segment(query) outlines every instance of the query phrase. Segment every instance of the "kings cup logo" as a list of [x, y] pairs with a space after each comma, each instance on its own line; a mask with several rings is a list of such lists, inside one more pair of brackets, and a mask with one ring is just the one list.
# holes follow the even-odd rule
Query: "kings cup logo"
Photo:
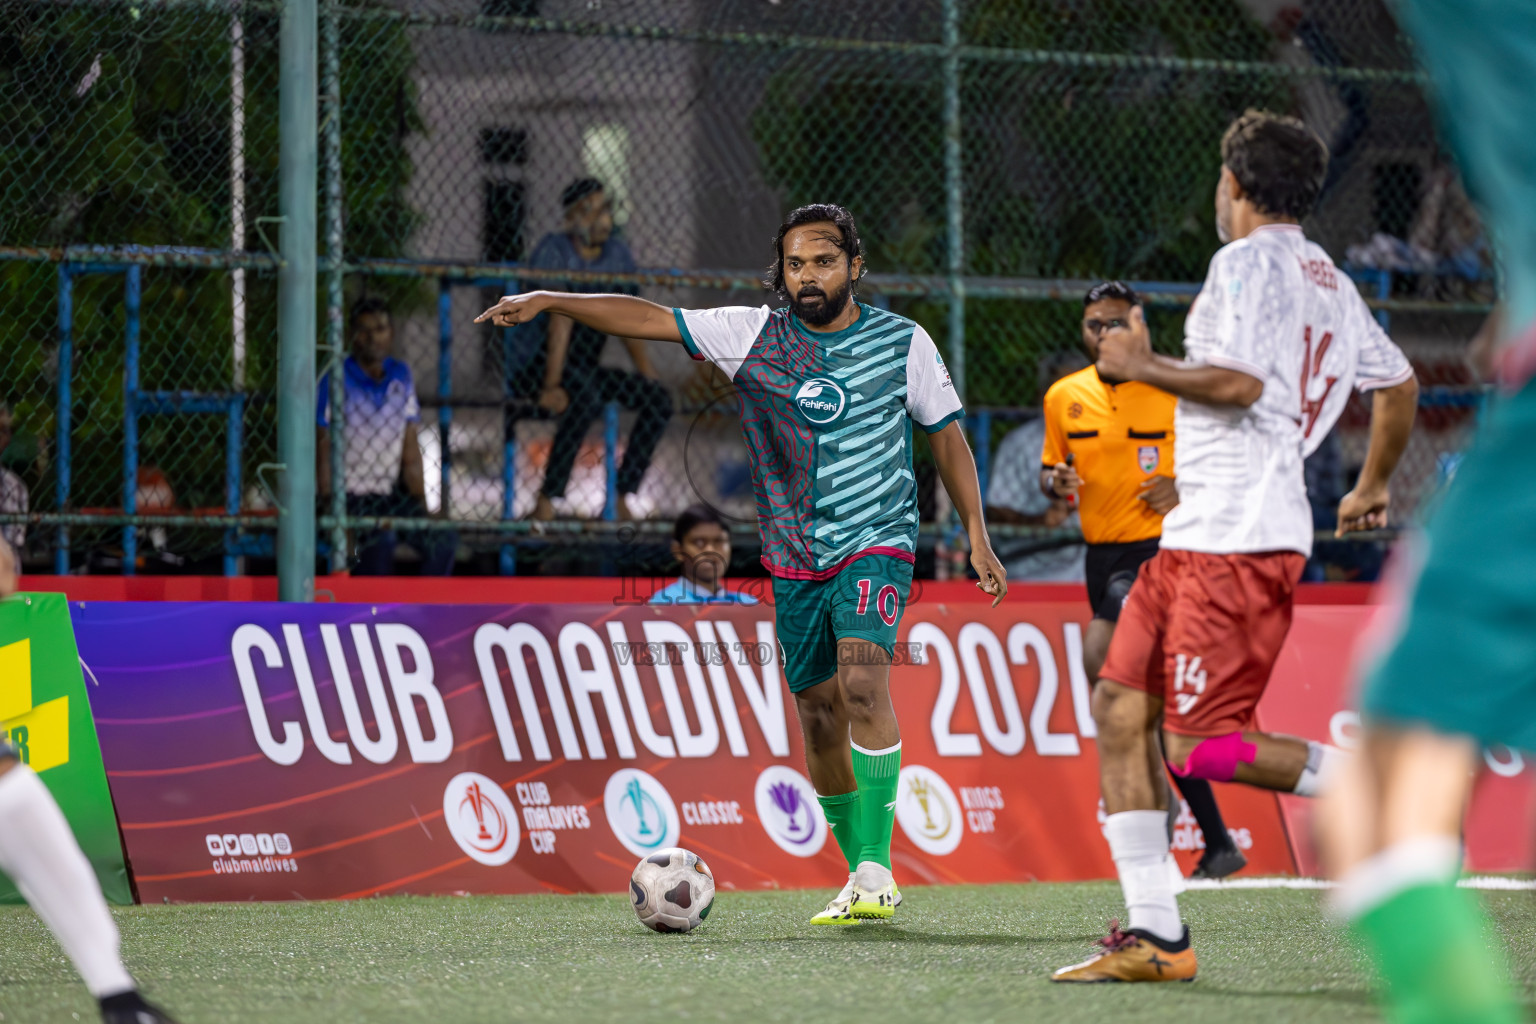
[[938, 773], [924, 766], [912, 765], [902, 768], [899, 776], [896, 805], [897, 820], [908, 837], [919, 849], [931, 854], [942, 855], [950, 853], [958, 846], [962, 836], [962, 824], [959, 806], [953, 791]]
[[519, 847], [520, 831], [515, 809], [505, 791], [491, 779], [476, 772], [464, 772], [454, 777], [445, 789], [443, 804], [444, 819], [452, 836], [466, 854], [479, 863], [490, 866], [504, 865], [512, 859]]
[[1150, 474], [1158, 468], [1160, 457], [1160, 452], [1157, 446], [1139, 446], [1137, 450], [1139, 468], [1144, 473]]
[[827, 827], [813, 787], [800, 773], [784, 765], [771, 765], [760, 774], [755, 785], [755, 806], [758, 819], [770, 839], [783, 850], [797, 857], [811, 857], [820, 852], [826, 840]]
[[848, 403], [846, 393], [839, 384], [829, 378], [811, 378], [802, 383], [795, 393], [793, 401], [803, 418], [814, 426], [830, 426], [844, 417]]

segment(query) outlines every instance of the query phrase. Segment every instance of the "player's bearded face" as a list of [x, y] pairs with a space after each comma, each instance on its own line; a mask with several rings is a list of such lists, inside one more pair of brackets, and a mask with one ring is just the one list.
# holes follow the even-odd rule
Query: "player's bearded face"
[[826, 284], [831, 290], [827, 291], [822, 284], [812, 280], [805, 280], [789, 300], [793, 313], [809, 326], [824, 326], [836, 319], [847, 305], [851, 292], [851, 274], [845, 273], [838, 284]]

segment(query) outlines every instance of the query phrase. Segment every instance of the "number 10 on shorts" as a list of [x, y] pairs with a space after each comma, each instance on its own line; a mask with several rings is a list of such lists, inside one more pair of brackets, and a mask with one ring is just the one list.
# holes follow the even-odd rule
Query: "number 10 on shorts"
[[[1184, 654], [1176, 654], [1175, 669], [1174, 699], [1178, 714], [1185, 715], [1205, 692], [1207, 681], [1207, 673], [1202, 667], [1202, 660], [1200, 656], [1190, 657]], [[1186, 685], [1189, 690], [1194, 692], [1186, 692]]]
[[[899, 611], [899, 595], [895, 586], [887, 584], [880, 589], [875, 602], [877, 610], [887, 625], [894, 625], [897, 620]], [[867, 614], [869, 605], [872, 582], [870, 578], [862, 578], [857, 581], [859, 597], [856, 613], [861, 616]]]

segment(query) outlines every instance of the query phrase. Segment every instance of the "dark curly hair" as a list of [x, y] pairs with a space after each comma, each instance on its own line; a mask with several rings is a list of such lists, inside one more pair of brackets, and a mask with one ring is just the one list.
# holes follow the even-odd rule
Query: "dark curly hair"
[[1119, 280], [1100, 281], [1092, 287], [1084, 294], [1083, 305], [1085, 309], [1095, 303], [1107, 299], [1116, 299], [1124, 301], [1133, 306], [1140, 305], [1141, 301], [1134, 289]]
[[850, 267], [854, 259], [863, 257], [864, 251], [852, 214], [842, 206], [831, 204], [809, 204], [791, 211], [779, 228], [774, 243], [774, 259], [767, 269], [764, 280], [765, 285], [779, 295], [784, 295], [783, 246], [785, 237], [790, 230], [807, 224], [828, 222], [834, 224], [840, 232], [838, 247], [847, 254]]
[[1260, 211], [1272, 215], [1302, 219], [1310, 213], [1322, 189], [1329, 158], [1327, 147], [1320, 137], [1298, 118], [1250, 109], [1233, 122], [1224, 134], [1221, 144], [1221, 161], [1231, 171], [1246, 195]]

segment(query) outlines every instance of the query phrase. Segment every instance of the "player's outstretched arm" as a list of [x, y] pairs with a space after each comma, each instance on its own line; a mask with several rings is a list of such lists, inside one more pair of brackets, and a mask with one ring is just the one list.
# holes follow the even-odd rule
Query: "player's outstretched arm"
[[474, 319], [476, 323], [488, 321], [503, 327], [525, 323], [546, 312], [561, 314], [603, 333], [624, 337], [661, 341], [681, 342], [682, 338], [672, 310], [640, 298], [617, 294], [587, 294], [535, 291], [506, 297]]
[[1101, 337], [1097, 365], [1100, 375], [1111, 379], [1139, 381], [1150, 384], [1179, 398], [1209, 405], [1225, 405], [1248, 408], [1262, 396], [1264, 386], [1261, 380], [1245, 372], [1212, 365], [1192, 365], [1153, 352], [1143, 313], [1139, 306], [1132, 309], [1129, 326], [1109, 328]]
[[1373, 392], [1370, 436], [1367, 453], [1355, 488], [1340, 500], [1336, 537], [1352, 532], [1382, 529], [1388, 525], [1389, 481], [1406, 447], [1416, 413], [1419, 389], [1415, 377], [1398, 384]]
[[951, 422], [942, 429], [929, 435], [929, 441], [942, 481], [967, 531], [970, 543], [972, 565], [978, 575], [978, 587], [985, 593], [994, 597], [993, 608], [999, 604], [1007, 592], [1006, 571], [992, 549], [984, 520], [982, 501], [974, 458], [968, 443], [958, 422]]

